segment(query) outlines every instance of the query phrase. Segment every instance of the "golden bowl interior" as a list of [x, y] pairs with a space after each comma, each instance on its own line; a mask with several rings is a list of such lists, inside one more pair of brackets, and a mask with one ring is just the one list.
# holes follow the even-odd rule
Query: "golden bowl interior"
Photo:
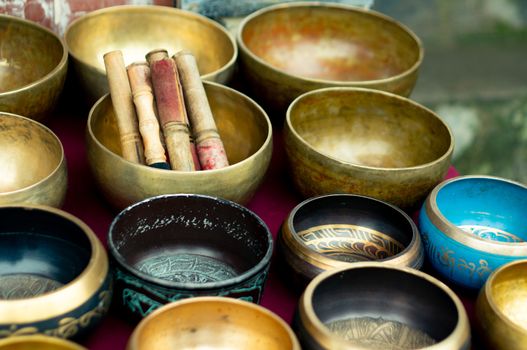
[[402, 74], [420, 63], [422, 54], [419, 41], [411, 32], [396, 22], [377, 13], [346, 7], [307, 4], [278, 7], [255, 16], [245, 23], [241, 35], [242, 41], [250, 52], [274, 68], [291, 75], [305, 78], [338, 81], [367, 81], [384, 79]]
[[42, 79], [52, 72], [59, 64], [63, 57], [65, 50], [60, 40], [51, 33], [38, 26], [29, 24], [22, 20], [7, 16], [0, 15], [0, 35], [1, 39], [0, 62], [0, 99], [3, 93], [19, 89], [36, 82]]
[[452, 143], [451, 135], [445, 124], [431, 112], [402, 98], [390, 94], [362, 89], [342, 89], [337, 88], [316, 91], [305, 95], [294, 102], [288, 112], [290, 125], [300, 138], [316, 152], [335, 161], [360, 166], [380, 168], [404, 168], [421, 166], [439, 159], [446, 155]]
[[31, 186], [42, 182], [58, 169], [64, 158], [63, 148], [60, 141], [54, 133], [43, 125], [30, 119], [12, 114], [4, 113], [0, 113], [0, 175], [0, 195], [24, 189]]
[[20, 335], [15, 337], [11, 337], [6, 339], [0, 340], [0, 350], [87, 350], [83, 347], [70, 341], [53, 337], [40, 335]]

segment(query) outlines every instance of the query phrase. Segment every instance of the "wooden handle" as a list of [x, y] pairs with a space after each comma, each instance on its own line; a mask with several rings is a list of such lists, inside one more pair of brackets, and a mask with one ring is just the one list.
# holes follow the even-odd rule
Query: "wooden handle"
[[123, 157], [128, 160], [137, 163], [144, 164], [144, 151], [142, 141], [139, 133], [137, 117], [136, 115], [123, 57], [121, 51], [110, 51], [103, 56], [104, 60], [110, 92], [118, 127]]

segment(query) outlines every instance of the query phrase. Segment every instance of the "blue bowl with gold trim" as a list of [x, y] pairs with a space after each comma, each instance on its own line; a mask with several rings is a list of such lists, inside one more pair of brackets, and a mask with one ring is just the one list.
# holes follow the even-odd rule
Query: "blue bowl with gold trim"
[[112, 294], [108, 258], [103, 246], [90, 228], [77, 218], [63, 211], [50, 207], [33, 205], [0, 207], [0, 338], [21, 335], [40, 334], [62, 338], [71, 338], [83, 335], [96, 325], [106, 313], [109, 307]]
[[527, 259], [527, 232], [525, 222], [527, 210], [527, 186], [507, 179], [487, 176], [461, 176], [443, 182], [433, 189], [420, 210], [419, 225], [428, 259], [433, 267], [445, 278], [458, 285], [471, 289], [480, 289], [492, 271], [505, 264], [518, 259]]
[[215, 197], [193, 194], [173, 194], [149, 198], [130, 206], [117, 215], [109, 228], [108, 243], [113, 268], [117, 305], [133, 319], [141, 319], [164, 304], [181, 299], [198, 296], [228, 296], [256, 303], [260, 301], [269, 268], [273, 247], [272, 235], [264, 222], [255, 214], [239, 204]]

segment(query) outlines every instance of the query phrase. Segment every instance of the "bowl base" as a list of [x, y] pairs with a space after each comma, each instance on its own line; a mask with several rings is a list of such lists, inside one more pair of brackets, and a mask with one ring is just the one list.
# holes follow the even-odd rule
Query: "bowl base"
[[38, 296], [55, 290], [63, 286], [63, 284], [50, 278], [34, 274], [24, 273], [20, 273], [18, 274], [11, 274], [0, 276], [0, 300], [4, 300], [23, 299]]

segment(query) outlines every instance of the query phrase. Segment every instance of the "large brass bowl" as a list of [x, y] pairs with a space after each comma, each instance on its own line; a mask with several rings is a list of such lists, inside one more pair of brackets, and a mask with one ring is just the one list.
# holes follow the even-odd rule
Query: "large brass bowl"
[[345, 87], [322, 89], [306, 93], [295, 100], [288, 109], [284, 128], [285, 146], [289, 161], [290, 170], [296, 187], [306, 197], [334, 193], [348, 193], [369, 196], [394, 204], [406, 210], [415, 209], [427, 195], [445, 176], [450, 164], [454, 141], [449, 127], [433, 112], [406, 98], [378, 90]]
[[18, 115], [0, 112], [0, 205], [24, 203], [42, 204], [57, 207], [61, 206], [65, 198], [67, 187], [67, 170], [63, 147], [59, 139], [50, 129], [38, 122]]
[[527, 260], [519, 260], [504, 265], [493, 272], [487, 280], [478, 297], [476, 305], [476, 318], [480, 333], [489, 349], [504, 350], [517, 350], [524, 349], [527, 345]]
[[0, 111], [18, 114], [37, 120], [42, 120], [49, 116], [56, 104], [63, 88], [67, 70], [68, 54], [66, 47], [58, 36], [49, 30], [33, 22], [16, 17], [0, 14]]
[[237, 35], [241, 67], [256, 97], [261, 98], [263, 106], [278, 112], [281, 121], [288, 105], [293, 99], [305, 92], [319, 88], [341, 86], [353, 86], [384, 90], [405, 96], [410, 95], [418, 75], [418, 70], [423, 58], [423, 50], [420, 41], [409, 29], [392, 19], [377, 12], [341, 4], [314, 3], [287, 3], [261, 9], [246, 17], [240, 25]]
[[87, 350], [83, 347], [70, 341], [54, 337], [38, 335], [24, 335], [0, 340], [0, 350]]
[[108, 92], [103, 55], [111, 50], [122, 50], [126, 64], [145, 60], [145, 55], [151, 50], [161, 48], [168, 50], [170, 55], [180, 50], [188, 50], [195, 55], [202, 78], [224, 84], [229, 81], [233, 73], [238, 50], [234, 40], [224, 27], [214, 21], [195, 13], [170, 7], [149, 5], [151, 6], [115, 6], [94, 11], [73, 21], [66, 29], [64, 36], [72, 60], [72, 64], [80, 85], [87, 95], [87, 100], [92, 103]]
[[89, 114], [87, 129], [87, 145], [88, 159], [98, 185], [108, 200], [114, 207], [121, 209], [146, 198], [162, 194], [177, 193], [194, 193], [219, 197], [243, 204], [247, 203], [261, 183], [268, 167], [272, 152], [272, 130], [271, 123], [264, 110], [248, 97], [228, 87], [210, 82], [204, 82], [209, 102], [221, 137], [225, 147], [230, 166], [221, 169], [189, 172], [158, 169], [130, 162], [122, 158], [117, 127], [110, 96], [106, 95], [95, 104]]
[[223, 297], [197, 297], [183, 300], [168, 304], [158, 309], [141, 321], [134, 331], [127, 345], [127, 350], [168, 349], [179, 349], [183, 350], [192, 349], [228, 349], [235, 350], [239, 349], [264, 350], [301, 350], [295, 335], [289, 326], [279, 317], [263, 307], [241, 300]]

